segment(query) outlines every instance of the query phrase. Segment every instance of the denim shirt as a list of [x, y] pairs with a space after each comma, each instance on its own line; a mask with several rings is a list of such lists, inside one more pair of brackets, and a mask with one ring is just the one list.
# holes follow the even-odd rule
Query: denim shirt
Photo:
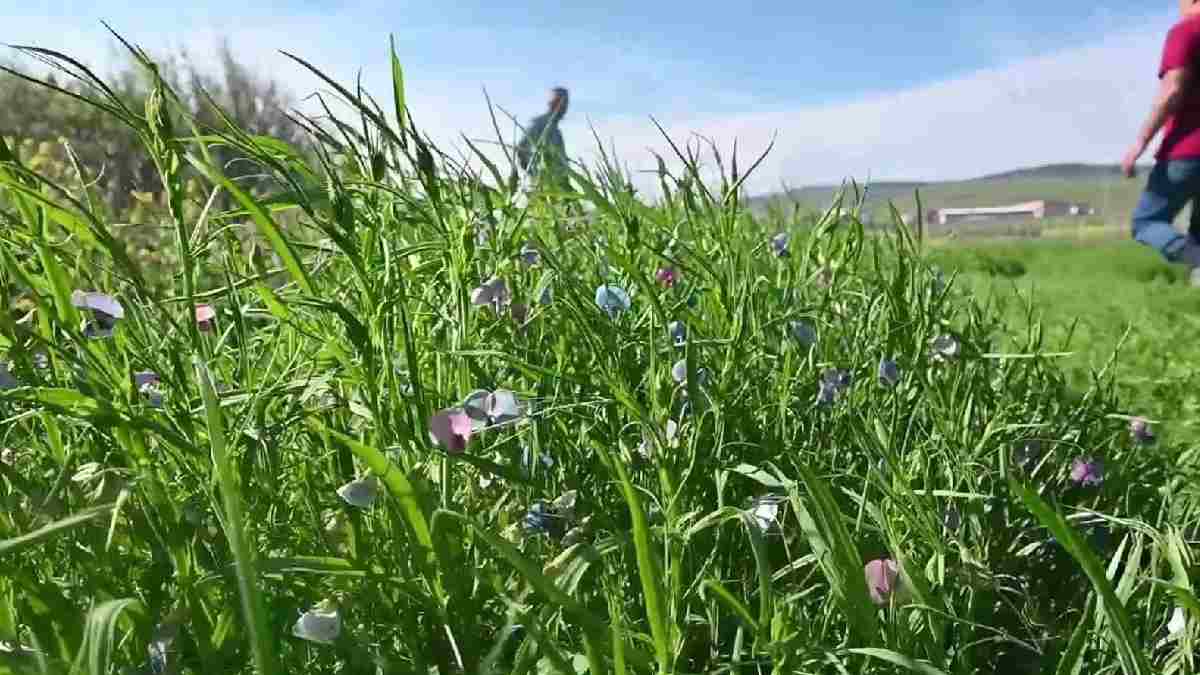
[[558, 126], [561, 117], [548, 112], [532, 119], [516, 148], [518, 161], [521, 167], [532, 176], [537, 176], [540, 170], [538, 159], [544, 160], [546, 164], [555, 163], [565, 163], [566, 154], [563, 138]]

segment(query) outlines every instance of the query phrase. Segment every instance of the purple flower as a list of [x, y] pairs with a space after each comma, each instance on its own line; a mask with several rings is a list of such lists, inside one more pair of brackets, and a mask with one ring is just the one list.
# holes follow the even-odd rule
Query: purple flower
[[86, 292], [77, 290], [72, 293], [72, 304], [77, 308], [91, 311], [94, 321], [87, 324], [84, 331], [87, 337], [111, 337], [116, 321], [124, 317], [124, 308], [116, 299], [111, 296], [96, 292]]
[[656, 280], [667, 288], [670, 288], [674, 286], [678, 279], [678, 272], [671, 266], [666, 266], [657, 270], [656, 275]]
[[864, 570], [866, 582], [872, 602], [881, 606], [887, 604], [891, 596], [897, 591], [899, 578], [898, 565], [892, 559], [876, 559], [867, 563]]
[[1089, 458], [1079, 457], [1073, 461], [1070, 473], [1070, 479], [1079, 486], [1099, 486], [1103, 481], [1103, 467], [1100, 461]]
[[817, 338], [816, 331], [809, 322], [801, 320], [789, 322], [788, 327], [791, 337], [799, 342], [805, 347], [810, 347], [816, 342]]
[[527, 242], [520, 251], [519, 257], [522, 264], [528, 267], [536, 265], [540, 262], [540, 253], [532, 244]]
[[492, 277], [483, 284], [472, 290], [471, 297], [472, 304], [481, 306], [486, 305], [491, 305], [498, 310], [501, 305], [509, 303], [510, 295], [506, 284], [503, 280], [496, 277]]
[[818, 401], [823, 404], [827, 404], [831, 403], [846, 390], [852, 385], [852, 378], [849, 372], [841, 369], [834, 368], [830, 368], [823, 371], [818, 394]]
[[1154, 441], [1155, 437], [1149, 422], [1144, 418], [1138, 417], [1131, 420], [1129, 426], [1130, 437], [1136, 442], [1140, 444], [1147, 444]]
[[138, 392], [146, 397], [151, 407], [162, 408], [162, 395], [159, 389], [160, 380], [158, 375], [151, 371], [142, 371], [134, 374], [134, 384]]

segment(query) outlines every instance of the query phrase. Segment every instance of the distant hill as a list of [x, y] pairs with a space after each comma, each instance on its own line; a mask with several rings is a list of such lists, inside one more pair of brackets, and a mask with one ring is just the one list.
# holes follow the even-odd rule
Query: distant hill
[[996, 174], [987, 175], [973, 180], [978, 181], [1015, 180], [1097, 180], [1119, 178], [1121, 174], [1120, 165], [1098, 164], [1064, 163], [1018, 169]]
[[[1124, 179], [1118, 165], [1063, 163], [1017, 169], [960, 181], [897, 181], [873, 183], [859, 188], [868, 190], [863, 214], [870, 219], [886, 221], [889, 201], [902, 213], [916, 214], [915, 192], [920, 191], [922, 211], [946, 207], [996, 206], [1041, 199], [1083, 202], [1095, 207], [1099, 217], [1110, 224], [1125, 220], [1134, 207], [1144, 184], [1144, 172], [1136, 179]], [[762, 214], [772, 204], [788, 207], [795, 203], [806, 210], [825, 210], [831, 203], [841, 186], [825, 185], [805, 187], [749, 198], [751, 209]], [[847, 199], [854, 197], [847, 181]]]

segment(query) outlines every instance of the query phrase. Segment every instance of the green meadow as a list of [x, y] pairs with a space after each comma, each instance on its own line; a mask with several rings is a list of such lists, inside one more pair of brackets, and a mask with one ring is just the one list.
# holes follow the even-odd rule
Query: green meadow
[[519, 183], [483, 152], [464, 162], [435, 148], [405, 104], [403, 67], [392, 55], [393, 87], [377, 102], [297, 56], [293, 63], [354, 116], [293, 120], [299, 131], [285, 139], [244, 123], [218, 99], [192, 95], [135, 50], [131, 78], [109, 83], [54, 52], [37, 52], [74, 75], [32, 86], [64, 110], [62, 135], [91, 124], [129, 142], [145, 180], [133, 196], [99, 189], [100, 169], [52, 138], [6, 138], [0, 146], [0, 565], [0, 673], [418, 673], [771, 673], [888, 674], [1193, 673], [1200, 630], [1194, 547], [1198, 536], [1192, 337], [1197, 292], [1148, 252], [1123, 241], [920, 242], [904, 227], [869, 233], [848, 209], [755, 217], [739, 196], [752, 158], [729, 158], [720, 184], [706, 186], [684, 148], [660, 174], [664, 199], [641, 202], [616, 157], [572, 169], [571, 190]]

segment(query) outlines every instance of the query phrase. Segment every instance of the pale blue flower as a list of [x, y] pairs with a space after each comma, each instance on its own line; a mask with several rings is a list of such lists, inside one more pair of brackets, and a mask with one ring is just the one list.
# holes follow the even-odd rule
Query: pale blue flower
[[369, 508], [376, 500], [380, 492], [380, 487], [377, 479], [373, 475], [350, 482], [338, 488], [337, 493], [346, 503], [359, 508]]
[[786, 232], [775, 235], [771, 240], [771, 244], [772, 252], [778, 257], [789, 257], [789, 236]]
[[498, 310], [501, 305], [507, 304], [510, 300], [510, 294], [505, 281], [494, 276], [471, 292], [471, 303], [478, 306], [491, 305]]
[[900, 372], [897, 364], [893, 361], [886, 358], [882, 358], [879, 364], [878, 371], [878, 377], [879, 381], [883, 386], [890, 387], [894, 386], [900, 382]]
[[532, 243], [526, 242], [520, 251], [519, 258], [522, 264], [527, 267], [533, 266], [539, 263], [541, 258], [540, 253], [537, 249], [533, 247]]
[[603, 310], [613, 317], [622, 312], [629, 310], [631, 306], [631, 302], [630, 297], [626, 291], [619, 287], [611, 285], [602, 285], [596, 289], [595, 296], [595, 304]]
[[92, 314], [92, 321], [88, 321], [84, 328], [85, 337], [111, 337], [117, 320], [124, 318], [124, 308], [116, 299], [108, 295], [96, 292], [85, 292], [77, 290], [72, 293], [72, 304], [77, 308], [88, 311]]
[[816, 332], [812, 325], [808, 322], [803, 320], [791, 321], [788, 325], [790, 335], [802, 345], [807, 348], [815, 344], [817, 337]]
[[934, 360], [939, 362], [948, 361], [958, 356], [961, 350], [961, 346], [958, 339], [951, 335], [945, 334], [937, 336], [931, 340], [931, 354]]
[[326, 601], [319, 604], [312, 609], [302, 614], [293, 627], [292, 632], [294, 636], [305, 640], [322, 644], [332, 644], [340, 634], [341, 624], [341, 619], [337, 609], [331, 602]]

